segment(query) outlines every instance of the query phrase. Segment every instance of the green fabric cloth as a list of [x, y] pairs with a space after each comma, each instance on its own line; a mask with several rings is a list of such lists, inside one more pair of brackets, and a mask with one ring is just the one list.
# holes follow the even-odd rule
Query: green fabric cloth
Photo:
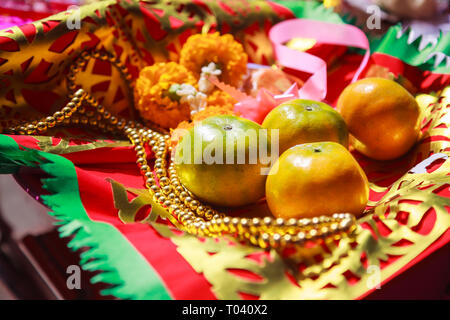
[[58, 219], [60, 226], [58, 230], [61, 237], [74, 236], [68, 246], [75, 251], [85, 247], [90, 248], [81, 254], [80, 266], [85, 270], [101, 272], [91, 279], [92, 283], [102, 282], [112, 285], [102, 291], [102, 295], [111, 295], [121, 299], [171, 299], [170, 294], [159, 276], [149, 264], [117, 229], [111, 225], [101, 222], [93, 222], [88, 216], [81, 201], [76, 172], [73, 163], [61, 156], [21, 147], [12, 138], [0, 134], [0, 173], [16, 173], [21, 166], [40, 168], [51, 177], [42, 179], [43, 188], [51, 193], [48, 195], [41, 195], [43, 203], [51, 209], [49, 213]]

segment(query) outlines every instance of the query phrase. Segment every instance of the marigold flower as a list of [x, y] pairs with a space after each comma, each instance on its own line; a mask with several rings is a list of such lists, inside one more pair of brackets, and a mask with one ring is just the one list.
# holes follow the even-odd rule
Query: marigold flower
[[217, 89], [207, 96], [207, 105], [210, 106], [221, 106], [225, 107], [230, 108], [232, 109], [237, 102], [236, 100], [227, 93], [219, 89]]
[[190, 108], [189, 104], [169, 97], [169, 89], [174, 84], [189, 84], [196, 87], [196, 80], [190, 71], [180, 64], [172, 62], [166, 63], [157, 63], [151, 66], [146, 67], [141, 70], [139, 77], [136, 82], [135, 91], [135, 105], [143, 118], [151, 121], [165, 128], [174, 128], [182, 121], [190, 119]]
[[208, 66], [213, 61], [221, 70], [220, 80], [235, 87], [239, 86], [243, 76], [247, 70], [247, 62], [248, 58], [241, 44], [234, 40], [233, 36], [229, 34], [221, 35], [217, 32], [212, 34], [197, 34], [188, 38], [180, 53], [180, 64], [184, 66], [193, 73], [196, 78], [200, 78], [202, 67]]

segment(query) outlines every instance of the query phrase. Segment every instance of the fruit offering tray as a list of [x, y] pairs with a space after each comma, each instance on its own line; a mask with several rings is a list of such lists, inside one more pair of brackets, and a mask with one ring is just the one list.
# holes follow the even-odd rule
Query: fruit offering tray
[[450, 69], [449, 64], [450, 34], [441, 35], [435, 43], [419, 50], [420, 39], [408, 44], [409, 31], [399, 25], [391, 27], [382, 37], [364, 33], [351, 17], [343, 17], [316, 1], [239, 1], [183, 0], [169, 1], [105, 0], [63, 12], [44, 19], [0, 31], [0, 173], [11, 174], [58, 220], [60, 237], [70, 237], [69, 247], [75, 251], [82, 249], [80, 267], [97, 273], [91, 280], [109, 285], [101, 294], [127, 299], [363, 299], [444, 246], [448, 246], [450, 219]]

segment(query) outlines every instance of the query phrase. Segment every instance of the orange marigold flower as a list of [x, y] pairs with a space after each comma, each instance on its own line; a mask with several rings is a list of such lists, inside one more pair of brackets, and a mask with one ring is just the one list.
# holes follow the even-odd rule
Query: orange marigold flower
[[190, 106], [186, 103], [181, 103], [176, 100], [172, 100], [168, 95], [168, 91], [172, 84], [182, 84], [184, 83], [196, 86], [196, 80], [190, 71], [180, 64], [172, 62], [166, 63], [157, 63], [151, 66], [146, 67], [140, 71], [140, 75], [136, 82], [135, 91], [135, 105], [143, 118], [151, 121], [165, 128], [174, 128], [182, 121], [190, 119]]
[[198, 122], [203, 120], [209, 117], [219, 115], [237, 115], [237, 114], [234, 110], [234, 105], [211, 105], [195, 114], [192, 117], [193, 123]]
[[221, 35], [217, 32], [212, 34], [197, 34], [188, 38], [180, 53], [180, 63], [188, 69], [199, 79], [201, 72], [201, 68], [213, 62], [221, 69], [222, 73], [219, 77], [221, 81], [236, 87], [240, 85], [243, 76], [247, 71], [247, 62], [248, 58], [241, 44], [234, 40], [233, 36], [229, 34]]
[[230, 107], [230, 105], [233, 106], [237, 103], [237, 101], [227, 93], [221, 90], [216, 90], [207, 96], [207, 105], [210, 106], [216, 105], [220, 106], [224, 106]]

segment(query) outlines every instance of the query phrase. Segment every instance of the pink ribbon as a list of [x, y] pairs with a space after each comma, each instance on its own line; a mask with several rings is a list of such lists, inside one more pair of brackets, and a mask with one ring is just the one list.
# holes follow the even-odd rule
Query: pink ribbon
[[260, 89], [255, 99], [242, 93], [238, 95], [235, 89], [231, 90], [224, 84], [215, 79], [214, 84], [240, 101], [235, 105], [235, 109], [241, 116], [259, 123], [263, 121], [268, 112], [283, 102], [298, 98], [322, 101], [327, 95], [327, 69], [326, 62], [320, 58], [311, 54], [288, 48], [285, 43], [293, 38], [313, 38], [320, 43], [350, 46], [365, 49], [366, 53], [351, 82], [356, 81], [367, 64], [370, 54], [368, 39], [362, 30], [350, 25], [331, 23], [305, 19], [294, 19], [281, 22], [272, 27], [269, 33], [269, 37], [272, 43], [277, 60], [280, 65], [293, 69], [312, 74], [299, 90], [296, 83], [284, 93], [280, 95], [274, 95], [264, 89]]
[[287, 47], [283, 44], [294, 38], [313, 38], [319, 43], [349, 46], [365, 49], [366, 51], [362, 61], [353, 78], [352, 82], [356, 81], [367, 64], [370, 54], [369, 43], [367, 38], [363, 31], [354, 26], [345, 24], [337, 24], [306, 19], [293, 19], [281, 22], [272, 27], [269, 33], [269, 37], [273, 45], [275, 56], [282, 66], [312, 74], [299, 91], [299, 97], [306, 99], [318, 100], [322, 100], [326, 97], [327, 89], [327, 69], [326, 62], [318, 57], [305, 52], [301, 52]]

